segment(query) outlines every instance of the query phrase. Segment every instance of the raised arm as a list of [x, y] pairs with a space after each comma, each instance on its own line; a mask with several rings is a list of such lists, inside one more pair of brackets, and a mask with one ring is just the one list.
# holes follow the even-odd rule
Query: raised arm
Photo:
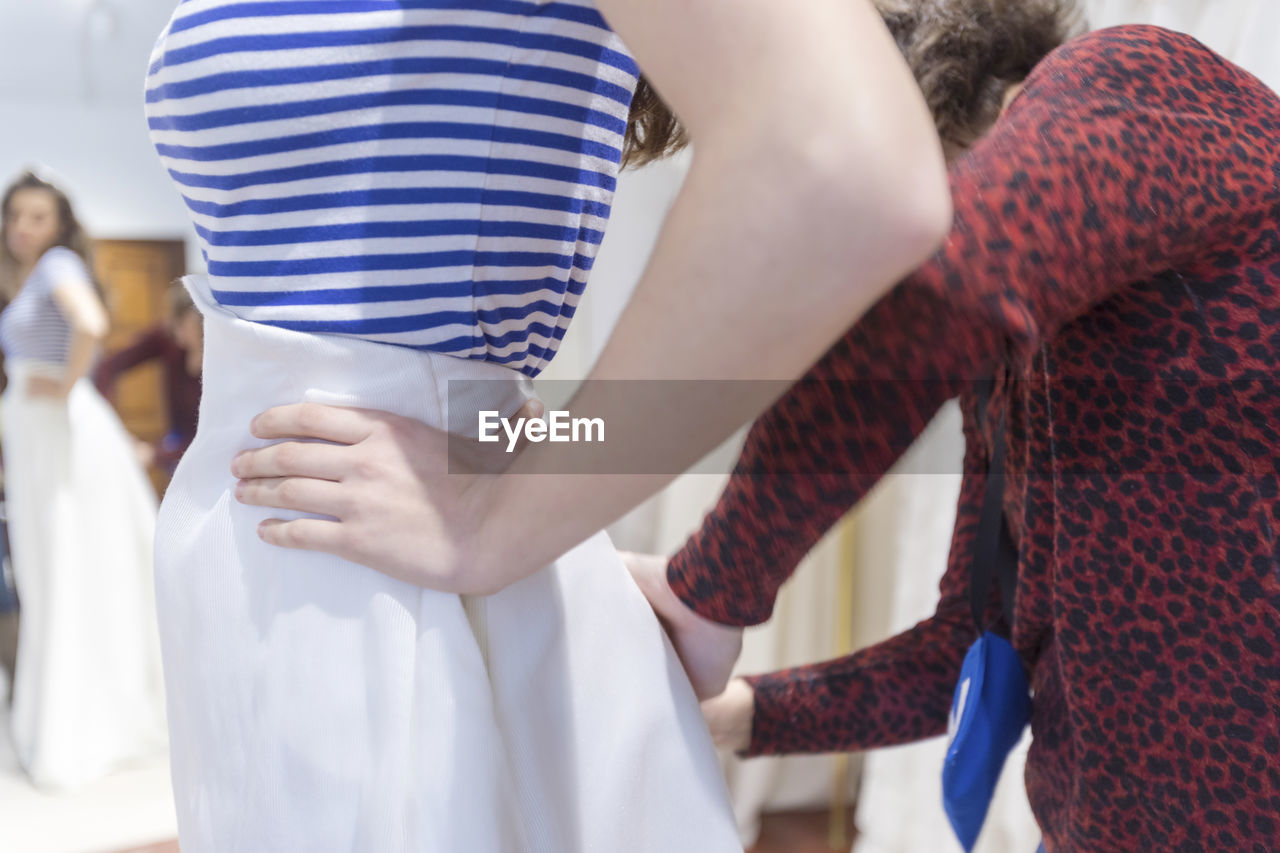
[[795, 379], [889, 285], [936, 247], [949, 223], [944, 165], [932, 121], [906, 65], [877, 12], [867, 0], [829, 0], [787, 5], [765, 0], [601, 0], [602, 11], [636, 53], [641, 66], [687, 127], [695, 147], [691, 169], [633, 298], [597, 364], [592, 378]]

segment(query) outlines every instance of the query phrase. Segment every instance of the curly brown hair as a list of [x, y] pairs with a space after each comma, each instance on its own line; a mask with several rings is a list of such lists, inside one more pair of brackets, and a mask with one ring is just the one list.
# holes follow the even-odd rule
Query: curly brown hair
[[[1008, 87], [1021, 81], [1052, 51], [1085, 28], [1085, 21], [1077, 0], [872, 0], [911, 68], [935, 120], [940, 137], [949, 151], [969, 148], [998, 119]], [[632, 105], [623, 158], [624, 166], [639, 166], [683, 149], [689, 140], [680, 123], [644, 77]]]
[[689, 141], [686, 131], [672, 111], [646, 78], [642, 76], [639, 81], [631, 105], [622, 161], [623, 167], [638, 167], [674, 154], [686, 147]]

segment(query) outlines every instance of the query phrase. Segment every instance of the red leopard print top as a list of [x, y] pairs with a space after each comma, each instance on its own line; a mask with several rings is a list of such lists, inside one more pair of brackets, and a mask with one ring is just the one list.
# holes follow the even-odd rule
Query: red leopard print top
[[961, 394], [966, 422], [966, 467], [951, 555], [936, 615], [906, 633], [842, 659], [753, 679], [757, 697], [752, 754], [864, 749], [942, 735], [961, 661], [976, 634], [968, 602], [968, 562], [994, 420], [975, 422], [974, 379], [998, 373], [991, 410], [1008, 412], [1006, 515], [1020, 554], [1013, 641], [1029, 670], [1035, 694], [1027, 788], [1049, 851], [1280, 851], [1280, 388], [1280, 99], [1254, 78], [1189, 38], [1153, 27], [1123, 27], [1087, 34], [1055, 52], [1037, 67], [1001, 122], [950, 172], [957, 219], [938, 256], [887, 295], [754, 426], [733, 479], [703, 526], [671, 563], [670, 579], [681, 598], [710, 619], [743, 626], [767, 619], [777, 590], [807, 551], [884, 474], [947, 399]]

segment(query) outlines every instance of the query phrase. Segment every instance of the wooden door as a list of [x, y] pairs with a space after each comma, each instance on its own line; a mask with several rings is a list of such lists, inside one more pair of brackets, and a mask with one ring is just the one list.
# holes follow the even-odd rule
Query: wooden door
[[[104, 345], [104, 352], [114, 352], [131, 343], [140, 333], [166, 320], [167, 290], [171, 282], [185, 273], [186, 251], [183, 241], [119, 240], [98, 240], [94, 246], [95, 274], [102, 285], [112, 326]], [[120, 377], [115, 396], [116, 408], [128, 431], [144, 441], [155, 442], [164, 436], [169, 430], [161, 367], [156, 362], [138, 367]], [[148, 472], [158, 491], [162, 493], [168, 477], [157, 468]]]

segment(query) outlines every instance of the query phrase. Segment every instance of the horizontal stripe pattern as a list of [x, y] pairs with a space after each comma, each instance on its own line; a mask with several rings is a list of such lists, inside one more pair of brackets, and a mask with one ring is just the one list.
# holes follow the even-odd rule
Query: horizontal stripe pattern
[[219, 73], [167, 84], [163, 90], [147, 89], [145, 99], [149, 103], [165, 99], [185, 99], [233, 89], [309, 85], [336, 80], [356, 80], [360, 78], [397, 75], [466, 74], [504, 77], [567, 87], [605, 96], [622, 104], [629, 104], [632, 94], [629, 89], [585, 74], [560, 69], [473, 58], [419, 58], [409, 57], [359, 63], [341, 63]]
[[[197, 13], [187, 15], [170, 28], [171, 33], [181, 32], [203, 24], [230, 19], [244, 19], [305, 14], [309, 15], [345, 13], [349, 10], [331, 0], [308, 2], [301, 0], [286, 0], [286, 2], [243, 2], [229, 3]], [[363, 0], [362, 9], [389, 11], [408, 9], [492, 11], [518, 15], [530, 15], [529, 3], [497, 0], [455, 0], [449, 3], [438, 0]], [[591, 8], [570, 3], [551, 2], [541, 4], [533, 12], [541, 16], [585, 23], [607, 31], [607, 25], [597, 11]]]
[[534, 376], [556, 352], [585, 286], [610, 213], [637, 67], [590, 0], [239, 0], [183, 0], [157, 43], [145, 87], [147, 120], [156, 150], [191, 213], [219, 303], [246, 320], [304, 332], [336, 334], [505, 364]]
[[92, 287], [90, 274], [81, 257], [66, 247], [54, 246], [41, 257], [13, 299], [0, 314], [0, 349], [10, 361], [32, 361], [55, 365], [64, 365], [69, 357], [72, 329], [58, 302], [55, 291], [64, 287]]

